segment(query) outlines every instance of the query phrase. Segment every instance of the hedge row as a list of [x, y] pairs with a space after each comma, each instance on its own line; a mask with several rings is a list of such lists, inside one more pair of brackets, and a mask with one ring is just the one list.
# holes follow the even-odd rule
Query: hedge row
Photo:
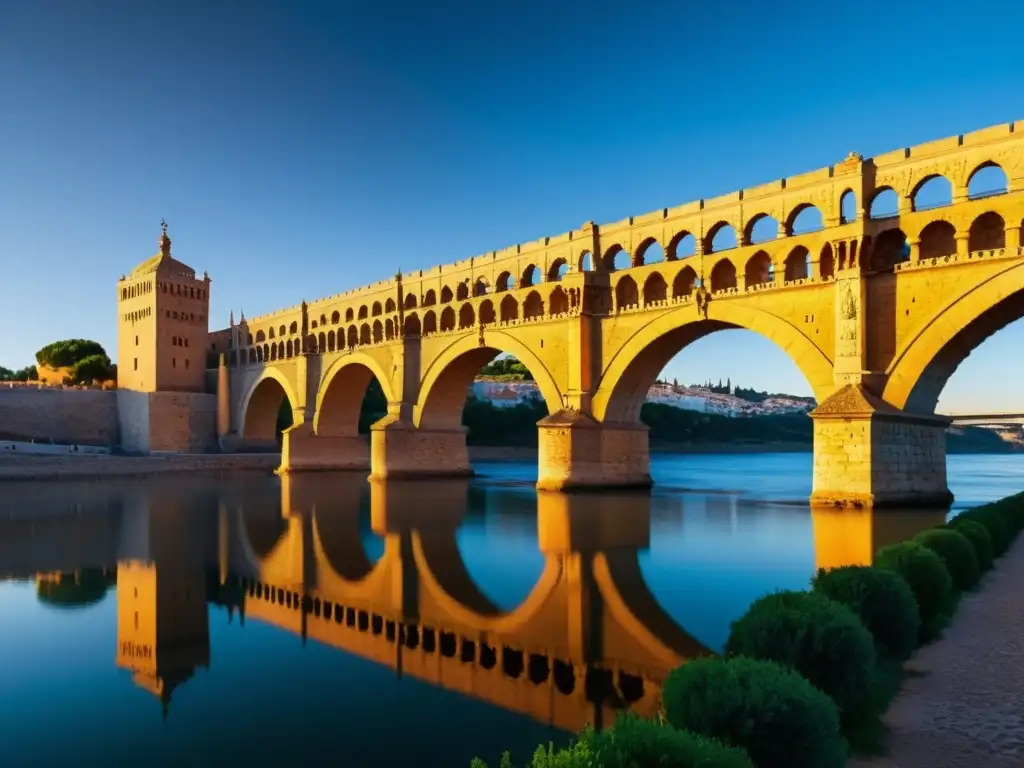
[[[664, 724], [626, 714], [600, 734], [588, 729], [567, 749], [539, 748], [527, 768], [588, 768], [597, 766], [734, 768], [753, 765], [763, 768], [836, 768], [846, 765], [849, 747], [843, 727], [875, 705], [872, 693], [881, 663], [904, 662], [920, 644], [932, 639], [954, 608], [960, 591], [972, 588], [1024, 528], [1024, 493], [956, 515], [949, 523], [918, 534], [914, 539], [881, 549], [872, 566], [848, 566], [816, 572], [809, 592], [782, 591], [757, 599], [743, 616], [733, 623], [724, 656], [694, 660], [671, 672], [662, 690]], [[501, 768], [513, 768], [507, 753]], [[482, 761], [474, 760], [473, 768], [487, 768]]]

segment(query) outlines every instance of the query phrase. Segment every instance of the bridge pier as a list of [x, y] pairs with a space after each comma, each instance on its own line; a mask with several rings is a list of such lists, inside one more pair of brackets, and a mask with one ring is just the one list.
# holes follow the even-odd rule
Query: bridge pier
[[602, 424], [580, 411], [565, 409], [547, 416], [538, 423], [538, 490], [559, 491], [587, 488], [643, 488], [652, 486], [649, 466], [648, 428], [643, 425], [614, 425]]
[[890, 405], [858, 384], [848, 384], [819, 405], [811, 415], [814, 422], [814, 473], [811, 503], [834, 506], [927, 508], [948, 507], [953, 498], [947, 486], [945, 436], [949, 420], [939, 416], [911, 414]]
[[311, 424], [303, 422], [284, 431], [282, 437], [280, 473], [308, 471], [355, 470], [369, 471], [370, 466], [370, 450], [365, 438], [357, 434], [353, 435], [328, 436], [315, 434]]
[[371, 426], [370, 456], [371, 460], [371, 480], [449, 477], [468, 477], [473, 475], [466, 443], [466, 429], [461, 426], [447, 430], [416, 427], [412, 422], [397, 415], [389, 414]]

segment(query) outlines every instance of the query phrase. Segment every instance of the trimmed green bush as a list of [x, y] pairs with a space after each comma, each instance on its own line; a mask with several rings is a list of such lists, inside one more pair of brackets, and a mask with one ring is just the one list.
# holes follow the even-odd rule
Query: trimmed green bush
[[946, 567], [956, 589], [965, 590], [972, 588], [979, 580], [981, 571], [975, 551], [969, 540], [962, 533], [950, 528], [935, 528], [919, 533], [914, 540], [936, 553]]
[[857, 615], [872, 635], [879, 654], [902, 660], [907, 659], [917, 647], [920, 625], [919, 608], [914, 594], [902, 575], [893, 571], [857, 565], [827, 569], [819, 569], [812, 581], [812, 589], [830, 599], [845, 605]]
[[[614, 725], [600, 732], [587, 727], [570, 747], [556, 750], [552, 747], [539, 747], [525, 768], [653, 768], [754, 768], [753, 763], [743, 750], [697, 734], [679, 730], [655, 721], [643, 719], [627, 711], [618, 717]], [[512, 768], [511, 758], [506, 754], [502, 760], [501, 768]], [[482, 760], [473, 760], [470, 768], [488, 768]]]
[[933, 552], [919, 543], [911, 541], [894, 544], [881, 549], [875, 557], [875, 567], [899, 573], [906, 581], [915, 595], [918, 605], [922, 627], [933, 622], [939, 617], [950, 598], [953, 586], [951, 577], [941, 559]]
[[727, 654], [776, 661], [799, 672], [809, 681], [832, 698], [841, 711], [849, 711], [859, 708], [867, 698], [877, 659], [873, 638], [856, 614], [844, 605], [815, 592], [780, 591], [757, 599], [742, 617], [733, 623], [726, 647]]
[[993, 556], [998, 557], [1006, 552], [1013, 538], [1011, 528], [1003, 514], [991, 504], [969, 510], [957, 516], [954, 521], [970, 520], [981, 524], [988, 532], [992, 541]]
[[992, 568], [993, 561], [992, 540], [986, 528], [978, 522], [968, 519], [961, 519], [957, 518], [948, 526], [961, 533], [971, 544], [974, 549], [981, 570], [986, 571]]
[[666, 719], [674, 727], [691, 731], [744, 748], [758, 768], [840, 768], [846, 765], [847, 745], [840, 732], [839, 712], [832, 700], [798, 673], [776, 662], [737, 657], [725, 659], [708, 657], [694, 660], [673, 671], [664, 684], [662, 694]]

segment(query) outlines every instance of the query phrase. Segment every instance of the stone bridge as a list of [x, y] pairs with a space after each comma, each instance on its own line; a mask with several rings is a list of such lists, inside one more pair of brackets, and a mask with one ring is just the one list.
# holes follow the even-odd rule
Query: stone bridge
[[[853, 153], [837, 165], [721, 196], [600, 225], [588, 222], [578, 229], [309, 302], [232, 326], [221, 375], [223, 439], [244, 445], [271, 444], [280, 399], [290, 402], [295, 424], [284, 436], [282, 470], [358, 468], [377, 478], [467, 474], [470, 469], [460, 417], [468, 387], [482, 366], [500, 352], [517, 356], [534, 374], [550, 415], [539, 423], [539, 489], [650, 484], [647, 434], [638, 417], [648, 389], [670, 359], [695, 340], [724, 329], [747, 329], [775, 341], [802, 371], [819, 404], [815, 418], [814, 499], [829, 503], [861, 505], [941, 504], [949, 501], [943, 439], [949, 420], [934, 413], [937, 399], [956, 367], [991, 334], [1024, 315], [1024, 263], [1020, 234], [1024, 211], [1024, 137], [1020, 125], [1002, 125], [865, 159]], [[356, 434], [362, 394], [375, 376], [388, 401], [388, 415], [372, 427], [369, 445]]]

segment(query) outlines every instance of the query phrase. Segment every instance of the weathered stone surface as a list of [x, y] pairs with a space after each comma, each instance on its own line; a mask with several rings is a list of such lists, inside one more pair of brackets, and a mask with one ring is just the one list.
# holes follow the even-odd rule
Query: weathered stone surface
[[0, 385], [0, 433], [13, 439], [51, 440], [58, 443], [109, 446], [117, 445], [119, 439], [119, 430], [116, 392], [104, 390], [53, 389], [18, 386], [11, 388]]

